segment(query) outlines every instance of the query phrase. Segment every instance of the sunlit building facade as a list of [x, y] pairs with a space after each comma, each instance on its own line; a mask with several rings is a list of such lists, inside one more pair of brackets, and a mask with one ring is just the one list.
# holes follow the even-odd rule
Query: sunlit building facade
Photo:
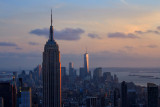
[[89, 72], [89, 56], [87, 52], [84, 54], [84, 69], [87, 75]]

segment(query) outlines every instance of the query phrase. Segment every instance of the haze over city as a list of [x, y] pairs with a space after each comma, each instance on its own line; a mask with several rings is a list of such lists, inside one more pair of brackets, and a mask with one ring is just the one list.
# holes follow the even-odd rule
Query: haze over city
[[42, 63], [42, 52], [44, 48], [44, 45], [48, 39], [49, 31], [48, 25], [50, 25], [50, 10], [53, 9], [53, 22], [55, 35], [55, 39], [59, 45], [61, 54], [61, 58], [62, 66], [67, 66], [70, 61], [74, 62], [75, 69], [83, 65], [83, 55], [86, 51], [86, 47], [87, 48], [89, 55], [90, 68], [102, 66], [100, 67], [160, 67], [160, 15], [159, 13], [160, 9], [159, 5], [160, 1], [156, 0], [153, 3], [153, 0], [99, 0], [97, 3], [97, 0], [51, 0], [53, 1], [46, 0], [45, 2], [42, 0], [28, 0], [24, 1], [16, 0], [0, 0], [0, 38], [0, 69], [29, 69], [34, 67], [37, 65]]
[[0, 107], [160, 107], [160, 1], [156, 0], [83, 0], [4, 0], [0, 0]]

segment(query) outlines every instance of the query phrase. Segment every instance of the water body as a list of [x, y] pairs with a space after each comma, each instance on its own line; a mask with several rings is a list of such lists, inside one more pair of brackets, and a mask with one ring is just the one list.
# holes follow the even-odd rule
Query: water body
[[154, 83], [158, 85], [160, 85], [160, 68], [103, 68], [103, 72], [111, 72], [112, 75], [116, 74], [118, 76], [119, 80], [119, 82], [125, 81], [128, 82], [134, 82], [136, 85], [147, 86], [147, 83]]

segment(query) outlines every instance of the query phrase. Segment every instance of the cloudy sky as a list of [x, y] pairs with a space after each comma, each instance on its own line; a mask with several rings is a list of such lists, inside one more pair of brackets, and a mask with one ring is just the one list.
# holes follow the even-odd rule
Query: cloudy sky
[[67, 66], [70, 61], [74, 62], [75, 69], [83, 65], [83, 55], [87, 49], [89, 54], [90, 66], [91, 68], [100, 66], [103, 67], [160, 67], [160, 0], [91, 0], [24, 0], [0, 0], [0, 69], [12, 69], [16, 70], [23, 69], [32, 69], [38, 64], [42, 64], [42, 53], [46, 42], [48, 38], [48, 35], [50, 23], [50, 13], [51, 7], [53, 10], [53, 21], [55, 38], [60, 48], [61, 56], [61, 60], [62, 66]]

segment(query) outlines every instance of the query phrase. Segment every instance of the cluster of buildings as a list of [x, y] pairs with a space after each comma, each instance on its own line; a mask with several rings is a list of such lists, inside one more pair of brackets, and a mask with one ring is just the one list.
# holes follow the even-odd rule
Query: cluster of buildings
[[[51, 15], [51, 19], [50, 34], [49, 39], [46, 43], [44, 48], [43, 57], [42, 68], [40, 64], [32, 71], [27, 72], [23, 71], [18, 75], [15, 71], [13, 74], [13, 79], [9, 81], [5, 82], [0, 82], [0, 107], [160, 107], [160, 87], [152, 83], [148, 83], [146, 87], [137, 86], [133, 83], [127, 83], [124, 81], [120, 83], [117, 76], [112, 74], [108, 71], [103, 71], [101, 67], [94, 69], [92, 73], [89, 69], [89, 56], [87, 52], [84, 55], [84, 66], [79, 69], [79, 75], [77, 75], [77, 71], [74, 67], [72, 62], [69, 63], [68, 69], [65, 67], [61, 67], [60, 57], [60, 53], [58, 45], [54, 39], [54, 35], [53, 31], [54, 31], [52, 24], [52, 13]], [[67, 69], [69, 73], [67, 76]]]
[[[5, 81], [1, 81], [0, 84], [0, 107], [34, 107], [39, 107], [37, 106], [41, 104], [39, 103], [42, 103], [40, 99], [42, 99], [42, 72], [41, 65], [38, 65], [33, 71], [29, 71], [28, 74], [24, 70], [19, 74], [16, 73], [18, 72], [13, 72], [13, 79], [11, 80]], [[38, 90], [39, 89], [41, 90]]]
[[122, 81], [124, 82], [119, 82], [118, 77], [115, 75], [111, 75], [111, 73], [106, 71], [103, 71], [101, 67], [93, 69], [93, 74], [92, 74], [89, 79], [87, 79], [83, 77], [81, 77], [81, 74], [77, 75], [74, 76], [74, 81], [70, 83], [70, 77], [71, 79], [72, 75], [66, 75], [66, 69], [67, 68], [63, 67], [62, 80], [62, 103], [63, 107], [159, 107], [160, 105], [160, 86], [157, 85], [152, 83], [148, 83], [146, 87], [142, 86], [138, 86], [131, 82], [126, 83], [128, 82]]

